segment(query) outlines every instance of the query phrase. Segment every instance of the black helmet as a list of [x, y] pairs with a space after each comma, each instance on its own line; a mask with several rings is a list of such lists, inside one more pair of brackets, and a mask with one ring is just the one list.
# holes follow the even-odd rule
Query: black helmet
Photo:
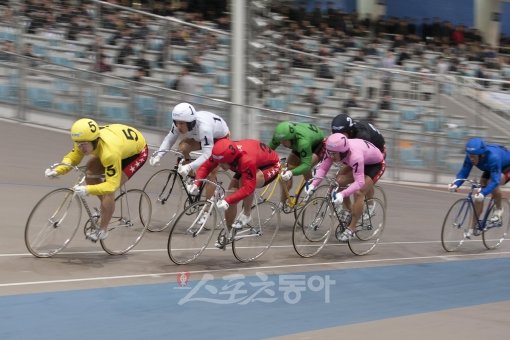
[[351, 117], [344, 113], [337, 115], [333, 120], [331, 124], [332, 133], [344, 133], [351, 134], [354, 130], [355, 123]]

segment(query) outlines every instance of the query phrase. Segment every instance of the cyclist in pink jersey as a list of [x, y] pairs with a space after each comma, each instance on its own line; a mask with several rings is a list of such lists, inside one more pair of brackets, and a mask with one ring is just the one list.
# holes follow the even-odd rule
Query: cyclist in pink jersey
[[[348, 174], [342, 174], [337, 176], [337, 183], [342, 187], [346, 187], [343, 191], [332, 193], [333, 202], [336, 206], [344, 203], [346, 209], [351, 210], [351, 220], [348, 227], [340, 237], [340, 241], [345, 242], [354, 235], [359, 220], [363, 211], [363, 206], [366, 193], [373, 188], [373, 186], [383, 174], [385, 170], [385, 166], [384, 157], [380, 150], [371, 143], [362, 139], [347, 139], [343, 134], [335, 133], [326, 138], [326, 156], [316, 171], [316, 178], [304, 188], [308, 194], [312, 193], [319, 185], [326, 174], [329, 170], [333, 162], [340, 162], [348, 166], [352, 169], [352, 173]], [[354, 195], [354, 202], [352, 208], [349, 200], [343, 200], [351, 195]]]

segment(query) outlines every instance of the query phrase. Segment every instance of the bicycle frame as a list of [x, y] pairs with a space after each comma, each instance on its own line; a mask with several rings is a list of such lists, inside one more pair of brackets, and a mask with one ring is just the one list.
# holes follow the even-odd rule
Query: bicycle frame
[[[214, 185], [216, 188], [215, 193], [212, 197], [206, 200], [211, 204], [207, 212], [210, 215], [213, 209], [214, 209], [217, 216], [223, 216], [219, 220], [221, 225], [221, 229], [220, 234], [229, 235], [226, 238], [226, 244], [248, 237], [257, 237], [257, 234], [246, 234], [245, 235], [243, 231], [239, 232], [236, 228], [228, 228], [223, 212], [220, 212], [215, 203], [222, 199], [225, 195], [225, 191], [223, 187], [219, 184], [207, 179], [201, 179], [200, 181]], [[194, 225], [203, 215], [203, 213], [197, 216], [193, 223]], [[197, 235], [205, 227], [203, 224], [196, 233]], [[258, 221], [260, 221], [260, 214], [258, 210], [258, 206], [257, 206]], [[262, 225], [259, 225], [259, 233], [262, 234]]]
[[[475, 208], [475, 203], [473, 197], [473, 192], [477, 189], [482, 187], [477, 181], [468, 179], [456, 179], [455, 182], [459, 180], [467, 181], [471, 183], [471, 188], [463, 202], [461, 208], [457, 214], [455, 220], [456, 220], [462, 217], [461, 222], [463, 224], [465, 223], [468, 216], [470, 206], [473, 210], [474, 216], [476, 219], [477, 231], [481, 232], [489, 228], [493, 227], [493, 225], [487, 223], [489, 215], [495, 205], [495, 201], [492, 197], [485, 209], [479, 216]], [[482, 219], [479, 218], [483, 215]]]
[[276, 179], [272, 184], [265, 186], [263, 191], [258, 195], [260, 199], [262, 199], [265, 201], [271, 200], [276, 189], [280, 185], [283, 187], [284, 193], [288, 203], [288, 205], [292, 210], [297, 203], [296, 197], [299, 193], [302, 187], [305, 185], [306, 181], [304, 177], [301, 177], [300, 183], [296, 189], [294, 195], [291, 195], [287, 187], [280, 182], [284, 181], [281, 178], [281, 172]]
[[[184, 161], [184, 154], [176, 150], [171, 149], [167, 150], [157, 150], [151, 155], [154, 156], [160, 153], [164, 153], [169, 152], [173, 153], [177, 156], [177, 160], [174, 166], [171, 170], [178, 176], [186, 194], [188, 200], [191, 204], [199, 200], [203, 191], [205, 186], [203, 184], [199, 189], [199, 193], [196, 195], [192, 195], [190, 194], [186, 185], [186, 181], [184, 177], [180, 174], [179, 174], [177, 170], [179, 165]], [[174, 175], [170, 190], [167, 191], [166, 197], [160, 197], [159, 195], [160, 200], [164, 203], [168, 200], [170, 195], [174, 188], [177, 177]], [[161, 191], [161, 193], [164, 193], [169, 182], [168, 179]]]

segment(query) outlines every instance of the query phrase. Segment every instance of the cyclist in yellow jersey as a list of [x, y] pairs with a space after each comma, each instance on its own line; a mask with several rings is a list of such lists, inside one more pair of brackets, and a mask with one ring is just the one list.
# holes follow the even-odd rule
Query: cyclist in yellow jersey
[[[86, 236], [93, 241], [102, 240], [107, 237], [107, 227], [114, 211], [114, 192], [147, 162], [148, 148], [144, 137], [137, 129], [123, 124], [113, 124], [99, 127], [95, 121], [91, 119], [84, 118], [76, 121], [71, 128], [71, 137], [74, 143], [72, 151], [63, 157], [62, 162], [78, 166], [84, 156], [90, 156], [86, 166], [86, 172], [88, 176], [86, 180], [86, 185], [78, 185], [73, 188], [77, 194], [84, 196], [89, 194], [97, 195], [101, 202], [100, 207], [101, 212], [100, 229], [97, 233]], [[51, 178], [67, 173], [71, 168], [64, 166], [59, 166], [54, 169], [45, 170], [45, 176]], [[101, 175], [104, 174], [104, 179], [93, 175]]]

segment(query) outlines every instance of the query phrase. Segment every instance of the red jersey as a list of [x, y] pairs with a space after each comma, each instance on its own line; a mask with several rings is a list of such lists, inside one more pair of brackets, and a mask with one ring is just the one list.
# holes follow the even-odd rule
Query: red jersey
[[[238, 190], [230, 195], [225, 197], [225, 201], [230, 204], [234, 204], [242, 200], [252, 194], [256, 188], [256, 176], [257, 170], [263, 168], [277, 164], [279, 160], [278, 154], [261, 141], [252, 139], [244, 139], [246, 140], [234, 141], [241, 154], [233, 163], [230, 163], [230, 170], [240, 174], [241, 186]], [[217, 167], [219, 163], [211, 157], [197, 169], [196, 180], [202, 179], [207, 177], [209, 173]]]

